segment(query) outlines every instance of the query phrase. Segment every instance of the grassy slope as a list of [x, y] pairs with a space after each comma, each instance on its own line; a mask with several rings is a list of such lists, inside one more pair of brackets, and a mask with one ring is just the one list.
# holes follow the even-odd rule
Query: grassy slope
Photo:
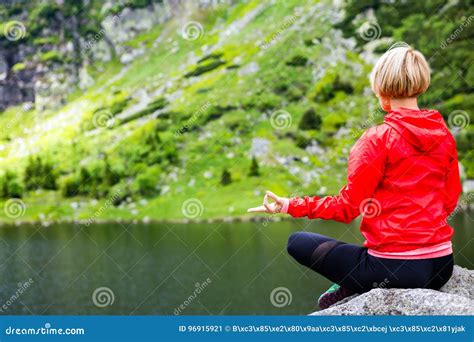
[[[152, 131], [161, 118], [146, 117], [111, 129], [103, 128], [95, 135], [84, 135], [83, 127], [90, 124], [95, 109], [109, 105], [119, 97], [133, 95], [144, 87], [150, 94], [171, 81], [171, 85], [163, 91], [165, 96], [180, 92], [165, 110], [171, 113], [171, 121], [160, 135], [162, 142], [177, 145], [180, 162], [175, 165], [121, 165], [137, 168], [136, 174], [156, 175], [157, 184], [163, 188], [169, 187], [166, 193], [140, 201], [140, 196], [134, 194], [132, 203], [119, 207], [107, 206], [104, 199], [96, 200], [80, 197], [63, 199], [58, 192], [46, 191], [31, 192], [23, 199], [27, 208], [23, 220], [87, 219], [93, 216], [102, 219], [122, 218], [183, 219], [181, 205], [186, 199], [197, 198], [203, 205], [202, 219], [244, 215], [247, 207], [259, 203], [265, 188], [281, 194], [335, 193], [344, 182], [346, 153], [361, 131], [358, 127], [371, 115], [374, 100], [361, 94], [368, 83], [366, 76], [368, 69], [356, 55], [347, 52], [347, 61], [330, 66], [323, 56], [329, 53], [321, 44], [307, 45], [303, 40], [310, 38], [331, 39], [331, 24], [321, 15], [308, 16], [282, 30], [283, 23], [294, 15], [299, 1], [279, 2], [265, 7], [243, 28], [233, 32], [223, 40], [219, 35], [230, 25], [243, 18], [260, 5], [256, 0], [228, 9], [224, 7], [209, 14], [193, 18], [204, 25], [205, 34], [196, 41], [183, 40], [180, 34], [181, 24], [173, 21], [135, 38], [131, 46], [143, 42], [148, 49], [145, 55], [139, 58], [119, 78], [120, 66], [116, 61], [90, 70], [96, 78], [96, 84], [85, 92], [74, 92], [67, 105], [59, 110], [40, 113], [10, 107], [0, 118], [0, 135], [4, 148], [0, 153], [0, 168], [23, 170], [27, 153], [49, 155], [57, 164], [57, 169], [64, 174], [73, 170], [78, 164], [85, 165], [94, 161], [100, 153], [107, 153], [113, 162], [124, 163], [123, 156], [134, 152], [142, 143], [142, 137]], [[326, 153], [322, 156], [310, 156], [290, 137], [298, 132], [297, 125], [304, 111], [312, 106], [323, 117], [322, 131], [308, 133], [322, 140]], [[308, 98], [328, 79], [314, 80], [311, 71], [322, 66], [330, 73], [343, 73], [355, 90], [354, 96], [340, 93], [327, 102], [316, 103]], [[217, 44], [227, 65], [195, 78], [183, 78], [184, 74], [194, 68], [194, 64], [187, 65], [190, 52], [203, 57], [202, 46]], [[215, 106], [234, 106], [219, 119], [206, 121], [203, 113], [194, 124], [197, 128], [176, 138], [173, 133], [207, 102]], [[252, 138], [267, 138], [271, 143], [271, 153], [259, 159], [261, 177], [248, 177]], [[305, 183], [277, 161], [277, 156], [308, 157], [307, 161], [296, 161], [292, 164], [307, 173], [316, 169], [317, 174]], [[271, 112], [279, 109], [287, 110], [292, 116], [292, 126], [284, 130], [274, 130], [269, 119]], [[310, 63], [300, 68], [285, 64], [295, 54], [308, 56]], [[259, 72], [239, 77], [239, 70], [250, 62], [258, 63]], [[219, 185], [220, 175], [224, 167], [231, 171], [233, 182], [227, 186]], [[344, 136], [336, 138], [332, 136], [343, 123], [351, 130]], [[278, 38], [265, 50], [260, 48], [258, 42], [271, 40], [278, 31]], [[237, 56], [240, 69], [225, 70]], [[307, 14], [313, 5], [307, 4], [298, 13]], [[161, 43], [153, 47], [153, 42], [161, 35]], [[287, 90], [283, 93], [274, 90], [283, 85]], [[83, 204], [73, 211], [72, 202]], [[288, 94], [304, 95], [296, 100]], [[212, 178], [205, 178], [205, 171], [212, 173]], [[363, 69], [361, 73], [356, 72], [357, 66]], [[13, 220], [2, 216], [3, 221]]]

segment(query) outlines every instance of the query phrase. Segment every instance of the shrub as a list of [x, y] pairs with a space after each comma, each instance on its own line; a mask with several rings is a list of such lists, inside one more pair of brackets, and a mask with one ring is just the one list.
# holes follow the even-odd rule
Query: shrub
[[42, 45], [49, 44], [56, 45], [60, 43], [60, 39], [59, 36], [49, 36], [47, 37], [38, 37], [33, 39], [33, 44], [36, 45]]
[[165, 98], [158, 98], [149, 103], [146, 108], [135, 113], [125, 118], [120, 121], [120, 124], [123, 124], [139, 118], [153, 113], [158, 110], [164, 108], [167, 104], [167, 102]]
[[25, 64], [20, 62], [21, 63], [15, 63], [17, 64], [13, 65], [12, 70], [14, 72], [19, 72], [25, 69], [26, 69], [26, 65]]
[[24, 182], [26, 190], [45, 189], [52, 190], [56, 190], [57, 188], [56, 180], [57, 176], [52, 164], [49, 162], [44, 162], [40, 156], [30, 157], [26, 166], [24, 174]]
[[80, 180], [79, 189], [79, 194], [84, 195], [88, 195], [92, 184], [92, 176], [88, 169], [85, 167], [81, 167], [79, 173], [79, 182]]
[[29, 26], [28, 27], [31, 35], [34, 36], [38, 34], [42, 29], [51, 25], [55, 18], [56, 13], [60, 11], [59, 5], [52, 3], [48, 3], [44, 2], [33, 7], [33, 9], [29, 12], [28, 19]]
[[110, 110], [111, 114], [115, 116], [117, 114], [118, 114], [124, 110], [127, 106], [131, 99], [132, 98], [128, 97], [114, 102], [110, 107]]
[[138, 159], [141, 161], [145, 161], [147, 165], [160, 164], [166, 162], [173, 164], [178, 161], [178, 151], [176, 147], [176, 142], [172, 139], [164, 141], [161, 140], [158, 130], [157, 131], [158, 123], [151, 132], [145, 134], [141, 140], [140, 147], [137, 151], [141, 151], [141, 157]]
[[81, 181], [79, 175], [75, 173], [66, 176], [61, 179], [60, 183], [60, 187], [61, 193], [63, 197], [73, 197], [78, 195], [80, 191]]
[[155, 188], [157, 180], [153, 178], [152, 178], [145, 174], [138, 175], [134, 182], [134, 192], [135, 192], [141, 195], [146, 196], [152, 195], [155, 191], [156, 192]]
[[109, 186], [115, 185], [116, 184], [120, 181], [120, 177], [115, 170], [113, 170], [112, 166], [111, 166], [109, 161], [107, 155], [104, 158], [104, 168], [103, 181], [104, 185]]
[[21, 198], [23, 194], [23, 188], [21, 184], [17, 178], [11, 180], [7, 185], [8, 196], [11, 198]]
[[146, 196], [151, 196], [159, 193], [159, 189], [157, 187], [161, 171], [161, 168], [158, 166], [152, 166], [154, 167], [149, 167], [145, 169], [143, 173], [139, 174], [135, 179], [132, 185], [132, 191], [141, 195]]
[[112, 201], [113, 206], [117, 206], [124, 202], [127, 198], [127, 197], [131, 197], [131, 192], [128, 185], [124, 182], [120, 182], [114, 186], [109, 189], [110, 198]]
[[457, 145], [457, 149], [459, 153], [460, 158], [463, 158], [466, 153], [474, 150], [474, 130], [464, 129], [459, 135], [456, 139]]
[[129, 0], [125, 3], [129, 6], [133, 8], [143, 8], [152, 4], [153, 4], [153, 1], [151, 0]]
[[18, 181], [18, 176], [15, 172], [7, 170], [4, 175], [0, 180], [0, 197], [5, 198], [21, 198], [23, 193], [23, 188], [19, 180]]
[[199, 64], [191, 71], [185, 74], [184, 77], [188, 78], [198, 76], [211, 71], [226, 63], [225, 61], [219, 58], [213, 58], [215, 57], [212, 58], [204, 59], [201, 63], [197, 63]]
[[220, 59], [223, 55], [223, 53], [221, 52], [214, 52], [212, 53], [207, 55], [203, 57], [198, 60], [198, 63], [201, 63], [205, 61], [210, 60]]
[[169, 143], [169, 142], [165, 144], [163, 149], [166, 160], [167, 160], [172, 164], [176, 164], [178, 160], [178, 151], [175, 144]]
[[296, 55], [286, 62], [286, 65], [291, 66], [305, 66], [308, 60], [308, 58], [304, 56], [298, 55]]
[[281, 97], [271, 92], [259, 91], [246, 98], [243, 99], [243, 109], [250, 109], [255, 108], [261, 111], [266, 111], [281, 107], [282, 100]]
[[295, 137], [295, 143], [299, 148], [304, 149], [311, 144], [312, 140], [311, 138], [302, 133], [298, 133]]
[[351, 84], [347, 82], [342, 80], [335, 70], [329, 70], [321, 79], [315, 86], [310, 96], [314, 101], [326, 102], [334, 98], [337, 92], [341, 91], [347, 94], [351, 94], [355, 91]]
[[86, 166], [82, 166], [79, 170], [68, 175], [62, 178], [60, 182], [60, 188], [61, 192], [64, 197], [71, 197], [81, 195], [94, 197], [98, 198], [106, 196], [110, 191], [111, 187], [120, 182], [124, 172], [120, 169], [117, 170], [117, 165], [112, 166], [109, 158], [106, 154], [103, 160], [98, 160]]
[[51, 50], [40, 55], [40, 61], [44, 63], [54, 62], [58, 62], [58, 63], [62, 61], [62, 56], [58, 51], [52, 50]]
[[467, 153], [466, 153], [464, 157], [461, 161], [465, 169], [466, 177], [469, 179], [473, 179], [474, 177], [474, 150], [472, 150]]
[[318, 130], [321, 126], [322, 120], [320, 116], [321, 115], [316, 114], [314, 108], [309, 108], [303, 115], [299, 123], [299, 129], [304, 130]]

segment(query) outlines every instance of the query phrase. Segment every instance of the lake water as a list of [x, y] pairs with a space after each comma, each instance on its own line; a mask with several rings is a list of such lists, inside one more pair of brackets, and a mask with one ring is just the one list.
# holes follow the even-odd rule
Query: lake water
[[[330, 285], [329, 281], [297, 264], [286, 252], [287, 237], [294, 231], [305, 230], [316, 232], [353, 243], [361, 243], [362, 239], [358, 229], [358, 221], [345, 225], [329, 221], [292, 220], [283, 222], [217, 223], [213, 224], [139, 225], [104, 224], [91, 226], [57, 225], [46, 227], [25, 226], [0, 228], [1, 278], [0, 314], [7, 314], [192, 314], [234, 315], [245, 314], [307, 314], [314, 310], [316, 297]], [[472, 212], [456, 216], [450, 223], [457, 229], [454, 240], [456, 264], [474, 269], [474, 216]], [[273, 290], [275, 300], [269, 299]]]

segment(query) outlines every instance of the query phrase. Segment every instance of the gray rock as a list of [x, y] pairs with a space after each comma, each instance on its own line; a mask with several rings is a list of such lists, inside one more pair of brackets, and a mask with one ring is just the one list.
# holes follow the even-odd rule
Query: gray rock
[[258, 72], [260, 68], [257, 62], [251, 62], [240, 69], [238, 73], [240, 77], [241, 76], [246, 76]]
[[122, 64], [126, 64], [130, 63], [136, 59], [139, 56], [143, 55], [145, 52], [146, 51], [142, 48], [140, 49], [131, 49], [121, 55], [120, 60], [120, 61]]
[[474, 270], [469, 270], [455, 265], [451, 279], [439, 290], [446, 293], [453, 294], [468, 298], [474, 301]]
[[105, 33], [116, 46], [124, 42], [133, 38], [142, 32], [150, 30], [154, 25], [162, 23], [169, 19], [172, 13], [169, 11], [169, 7], [164, 4], [157, 3], [145, 8], [136, 9], [124, 8], [121, 12], [114, 15], [106, 17], [101, 23]]
[[463, 183], [463, 192], [466, 194], [470, 192], [474, 192], [474, 180], [472, 179], [466, 179]]
[[311, 315], [474, 315], [474, 271], [456, 266], [455, 265], [452, 278], [438, 291], [426, 289], [387, 289], [377, 288], [361, 295], [353, 296], [339, 302], [327, 309], [312, 313]]
[[253, 138], [252, 140], [252, 144], [251, 148], [250, 153], [251, 156], [260, 157], [264, 157], [269, 153], [271, 145], [270, 141], [264, 138]]

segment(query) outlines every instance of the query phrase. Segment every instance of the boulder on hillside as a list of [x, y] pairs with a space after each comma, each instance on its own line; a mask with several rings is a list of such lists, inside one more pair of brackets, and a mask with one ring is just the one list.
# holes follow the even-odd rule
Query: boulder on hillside
[[455, 266], [451, 279], [438, 291], [427, 289], [385, 289], [377, 288], [363, 294], [350, 297], [339, 302], [327, 309], [312, 313], [311, 315], [474, 315], [474, 271], [457, 266]]

